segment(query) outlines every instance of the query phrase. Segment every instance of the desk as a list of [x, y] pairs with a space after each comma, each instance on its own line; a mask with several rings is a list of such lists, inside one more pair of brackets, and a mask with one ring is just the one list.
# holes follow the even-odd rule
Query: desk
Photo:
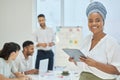
[[27, 75], [30, 76], [32, 80], [79, 80], [79, 73], [78, 73], [74, 71], [69, 71], [70, 74], [67, 76], [63, 76], [61, 75], [62, 71], [51, 71], [43, 74], [35, 75]]
[[[52, 72], [48, 72], [42, 75], [41, 74], [37, 75], [27, 75], [32, 78], [30, 79], [33, 80], [79, 80], [80, 75], [81, 74], [73, 71], [71, 71], [69, 76], [63, 76], [61, 75], [62, 71], [50, 71]], [[116, 79], [119, 80], [120, 80], [120, 76]]]

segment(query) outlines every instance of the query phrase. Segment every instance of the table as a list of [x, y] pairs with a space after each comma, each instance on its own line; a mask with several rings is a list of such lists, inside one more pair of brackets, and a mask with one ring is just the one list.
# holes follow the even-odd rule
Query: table
[[30, 76], [32, 80], [79, 80], [79, 73], [74, 71], [69, 71], [69, 75], [67, 76], [62, 76], [61, 72], [62, 74], [62, 71], [51, 71], [46, 73], [35, 75], [27, 75]]
[[[72, 71], [68, 72], [71, 74], [68, 76], [63, 76], [61, 75], [62, 71], [50, 71], [52, 72], [48, 72], [44, 74], [32, 75], [27, 75], [32, 78], [30, 79], [33, 80], [79, 80], [80, 74], [80, 73]], [[120, 80], [120, 76], [116, 79], [119, 80]]]

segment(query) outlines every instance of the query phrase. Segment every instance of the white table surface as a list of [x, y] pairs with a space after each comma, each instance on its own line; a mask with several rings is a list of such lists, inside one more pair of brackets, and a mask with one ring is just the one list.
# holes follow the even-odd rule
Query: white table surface
[[69, 71], [69, 75], [67, 76], [63, 76], [61, 75], [62, 71], [51, 71], [43, 74], [33, 75], [27, 75], [30, 76], [32, 80], [79, 80], [79, 73], [74, 71]]
[[[81, 74], [73, 71], [68, 73], [70, 73], [70, 75], [68, 76], [63, 76], [61, 75], [62, 71], [51, 71], [53, 72], [48, 72], [44, 74], [40, 75], [42, 74], [34, 75], [27, 75], [32, 78], [30, 79], [33, 80], [79, 80], [80, 75]], [[116, 79], [119, 80], [120, 80], [120, 76]]]

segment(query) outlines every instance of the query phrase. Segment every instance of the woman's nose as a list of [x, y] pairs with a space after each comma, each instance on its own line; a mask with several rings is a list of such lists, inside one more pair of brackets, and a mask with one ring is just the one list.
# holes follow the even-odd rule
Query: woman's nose
[[94, 21], [92, 23], [93, 26], [96, 26], [97, 23]]

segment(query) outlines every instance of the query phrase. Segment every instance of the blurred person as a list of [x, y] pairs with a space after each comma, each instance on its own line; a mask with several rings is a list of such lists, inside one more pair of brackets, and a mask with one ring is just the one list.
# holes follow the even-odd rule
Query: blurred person
[[40, 26], [34, 33], [35, 45], [37, 48], [37, 53], [35, 67], [37, 69], [39, 69], [40, 60], [47, 59], [49, 59], [48, 64], [48, 70], [53, 70], [54, 58], [54, 54], [52, 50], [52, 48], [55, 44], [54, 40], [55, 36], [53, 30], [49, 27], [47, 27], [45, 21], [46, 21], [45, 16], [44, 14], [40, 14], [39, 16], [38, 14], [38, 21], [40, 25]]
[[[1, 49], [0, 58], [0, 74], [4, 76], [4, 77], [10, 79], [8, 78], [13, 78], [12, 74], [13, 75], [18, 78], [15, 79], [17, 79], [21, 77], [26, 77], [27, 80], [27, 77], [19, 72], [17, 70], [15, 66], [14, 61], [19, 53], [20, 47], [17, 43], [11, 42], [7, 43], [5, 43], [2, 50]], [[23, 80], [25, 79], [20, 78]]]
[[32, 56], [34, 52], [34, 43], [31, 41], [28, 40], [24, 42], [22, 46], [23, 48], [23, 49], [21, 53], [20, 52], [16, 59], [15, 61], [16, 67], [19, 72], [23, 72], [22, 73], [27, 75], [28, 74], [37, 74], [38, 72], [38, 70], [37, 69], [33, 69], [35, 68], [33, 62], [33, 57]]

